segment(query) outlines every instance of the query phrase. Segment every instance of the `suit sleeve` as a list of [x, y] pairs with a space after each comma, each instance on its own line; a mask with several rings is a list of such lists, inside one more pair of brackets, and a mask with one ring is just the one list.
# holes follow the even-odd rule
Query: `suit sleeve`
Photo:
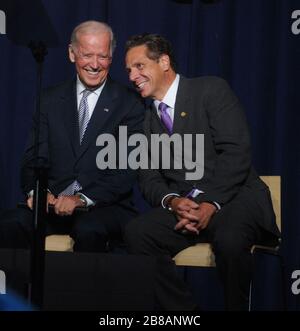
[[[33, 119], [33, 124], [29, 134], [29, 137], [26, 145], [24, 154], [21, 163], [21, 173], [20, 177], [21, 181], [21, 187], [24, 194], [26, 194], [32, 190], [35, 186], [35, 172], [34, 168], [37, 166], [42, 167], [48, 169], [50, 162], [49, 158], [48, 143], [48, 127], [47, 114], [43, 105], [43, 98], [41, 104], [41, 110], [39, 120], [37, 113], [34, 114]], [[38, 146], [36, 146], [36, 142], [35, 137], [37, 132], [36, 129], [39, 124], [39, 135]], [[36, 158], [35, 151], [35, 147], [39, 148], [38, 149], [38, 158]]]
[[[153, 207], [160, 206], [162, 200], [166, 195], [170, 193], [174, 193], [179, 194], [179, 191], [174, 188], [170, 189], [166, 179], [160, 172], [158, 169], [151, 169], [151, 160], [150, 163], [148, 166], [148, 169], [143, 170], [142, 168], [139, 172], [139, 181], [140, 189], [146, 201], [150, 203]], [[149, 144], [151, 141], [151, 131], [150, 127], [151, 117], [151, 111], [147, 110], [144, 123], [144, 132], [147, 138]], [[150, 161], [151, 159], [150, 144], [147, 151], [148, 153], [148, 158]]]
[[205, 104], [210, 130], [211, 137], [215, 150], [216, 155], [213, 175], [206, 180], [204, 186], [199, 183], [199, 188], [206, 193], [200, 195], [195, 199], [197, 202], [206, 201], [215, 201], [221, 204], [229, 202], [238, 192], [241, 187], [245, 182], [251, 168], [251, 159], [250, 138], [246, 118], [243, 110], [237, 98], [224, 80], [220, 79], [216, 79], [207, 85], [205, 100]]

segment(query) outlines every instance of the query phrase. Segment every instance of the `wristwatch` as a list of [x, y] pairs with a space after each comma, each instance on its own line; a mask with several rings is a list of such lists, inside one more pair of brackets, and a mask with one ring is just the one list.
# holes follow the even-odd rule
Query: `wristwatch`
[[168, 211], [172, 212], [173, 210], [171, 206], [171, 201], [172, 203], [173, 199], [178, 198], [180, 197], [177, 195], [173, 195], [169, 197], [168, 198], [166, 203], [166, 207]]
[[77, 195], [82, 203], [83, 203], [83, 207], [86, 207], [87, 205], [87, 201], [86, 197], [82, 194], [80, 193], [75, 194]]

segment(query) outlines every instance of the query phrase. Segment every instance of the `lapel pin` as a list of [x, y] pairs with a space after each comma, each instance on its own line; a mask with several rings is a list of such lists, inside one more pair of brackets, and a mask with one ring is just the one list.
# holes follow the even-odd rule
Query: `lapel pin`
[[181, 112], [180, 116], [181, 114], [181, 117], [184, 117], [188, 114], [185, 112]]
[[106, 112], [109, 112], [109, 109], [107, 108], [102, 109]]

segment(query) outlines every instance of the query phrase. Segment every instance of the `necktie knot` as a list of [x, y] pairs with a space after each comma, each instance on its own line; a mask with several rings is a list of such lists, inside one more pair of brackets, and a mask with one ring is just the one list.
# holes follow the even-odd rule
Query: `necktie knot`
[[165, 113], [167, 111], [168, 105], [162, 102], [160, 103], [158, 109], [159, 107], [160, 112]]
[[82, 98], [86, 99], [92, 92], [91, 90], [87, 89], [86, 89], [82, 91]]

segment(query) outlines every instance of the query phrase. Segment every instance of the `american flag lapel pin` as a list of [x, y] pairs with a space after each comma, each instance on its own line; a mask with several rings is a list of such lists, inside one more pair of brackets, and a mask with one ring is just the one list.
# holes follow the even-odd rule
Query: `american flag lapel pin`
[[106, 112], [109, 112], [109, 109], [107, 108], [102, 109]]

